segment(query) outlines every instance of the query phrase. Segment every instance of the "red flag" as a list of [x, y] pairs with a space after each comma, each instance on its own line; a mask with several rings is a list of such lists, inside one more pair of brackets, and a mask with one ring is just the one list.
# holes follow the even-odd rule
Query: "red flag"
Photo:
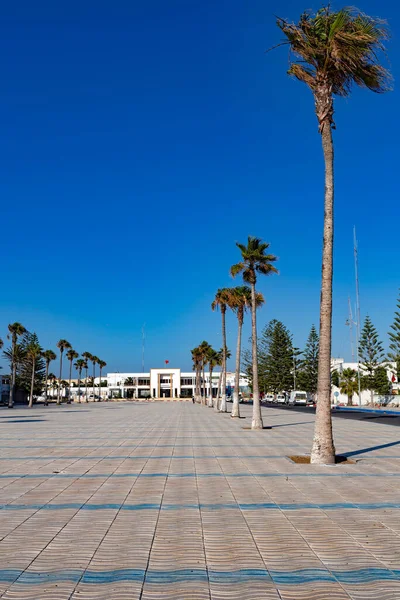
[[169, 364], [169, 360], [165, 360], [165, 363], [166, 365]]
[[396, 378], [394, 373], [393, 372], [391, 380], [393, 384], [394, 383], [396, 382]]

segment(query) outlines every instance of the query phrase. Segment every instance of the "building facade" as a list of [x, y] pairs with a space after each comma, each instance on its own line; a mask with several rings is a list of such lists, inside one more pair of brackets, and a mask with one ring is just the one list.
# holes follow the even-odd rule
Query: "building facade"
[[[146, 373], [107, 373], [107, 381], [108, 397], [113, 398], [128, 398], [135, 399], [158, 398], [162, 399], [187, 398], [192, 398], [195, 391], [195, 372], [183, 372], [179, 369], [168, 368], [152, 369]], [[220, 372], [213, 372], [211, 385], [213, 396], [216, 397], [220, 378]], [[226, 391], [229, 396], [233, 393], [235, 377], [234, 373], [228, 372]], [[239, 385], [240, 391], [244, 394], [249, 393], [249, 382], [245, 375], [241, 374]], [[210, 373], [205, 371], [204, 382], [202, 380], [202, 390], [205, 386], [206, 396], [210, 394]]]
[[[386, 397], [381, 397], [374, 393], [374, 401], [383, 404], [390, 403], [394, 403], [398, 404], [400, 401], [400, 386], [397, 376], [396, 365], [395, 363], [386, 361], [380, 365], [385, 368], [388, 379], [391, 385], [391, 393]], [[331, 371], [337, 371], [340, 379], [341, 373], [346, 369], [351, 369], [357, 372], [359, 367], [358, 362], [345, 362], [343, 358], [331, 358]], [[347, 395], [341, 393], [339, 388], [335, 386], [332, 386], [332, 404], [347, 404], [348, 400]], [[353, 404], [357, 405], [361, 404], [366, 405], [371, 402], [371, 394], [370, 390], [361, 390], [361, 403], [357, 393], [354, 394], [353, 399]], [[361, 364], [360, 367], [360, 373], [361, 375], [365, 374]]]

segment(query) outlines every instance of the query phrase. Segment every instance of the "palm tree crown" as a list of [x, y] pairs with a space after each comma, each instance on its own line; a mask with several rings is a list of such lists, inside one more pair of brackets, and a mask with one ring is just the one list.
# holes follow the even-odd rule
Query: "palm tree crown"
[[67, 359], [72, 362], [74, 360], [79, 356], [78, 352], [71, 348], [71, 350], [70, 348], [66, 354]]
[[220, 288], [217, 292], [213, 301], [211, 305], [213, 312], [219, 308], [222, 313], [225, 313], [228, 304], [230, 300], [230, 295], [229, 288]]
[[75, 369], [77, 370], [80, 375], [82, 371], [85, 367], [86, 361], [83, 359], [78, 359], [74, 364]]
[[[248, 286], [238, 286], [231, 289], [231, 298], [230, 307], [237, 315], [239, 321], [243, 324], [243, 320], [245, 311], [251, 308], [251, 288]], [[262, 293], [256, 291], [256, 307], [259, 308], [265, 303], [265, 299]]]
[[49, 365], [51, 361], [55, 360], [57, 357], [55, 353], [51, 350], [45, 350], [47, 351], [43, 351], [42, 354], [43, 358], [45, 359], [46, 365]]
[[71, 344], [66, 340], [64, 339], [60, 339], [57, 343], [57, 347], [58, 347], [61, 353], [63, 353], [65, 349], [67, 349], [72, 348]]
[[232, 266], [230, 271], [232, 276], [234, 277], [240, 273], [243, 273], [243, 279], [246, 283], [255, 284], [257, 280], [257, 273], [265, 275], [271, 275], [279, 272], [272, 263], [276, 261], [277, 257], [271, 254], [265, 254], [266, 250], [269, 248], [270, 244], [262, 241], [259, 237], [248, 236], [248, 241], [247, 246], [236, 242], [236, 244], [242, 255], [242, 261]]
[[[316, 98], [316, 109], [321, 131], [326, 123], [333, 124], [333, 105], [328, 97], [323, 98], [327, 93], [339, 96], [348, 96], [353, 84], [366, 88], [374, 92], [381, 93], [390, 89], [391, 74], [378, 63], [378, 52], [384, 49], [384, 41], [388, 39], [389, 34], [384, 21], [366, 15], [354, 8], [344, 8], [338, 12], [333, 12], [328, 5], [314, 14], [307, 12], [303, 13], [298, 24], [291, 23], [279, 17], [276, 23], [287, 38], [283, 43], [289, 45], [291, 52], [300, 60], [291, 62], [289, 73], [308, 85]], [[328, 90], [322, 89], [328, 85]]]
[[18, 322], [14, 322], [16, 323], [10, 324], [8, 325], [8, 329], [12, 336], [13, 341], [14, 340], [14, 336], [17, 337], [23, 335], [27, 331], [25, 327], [20, 323]]

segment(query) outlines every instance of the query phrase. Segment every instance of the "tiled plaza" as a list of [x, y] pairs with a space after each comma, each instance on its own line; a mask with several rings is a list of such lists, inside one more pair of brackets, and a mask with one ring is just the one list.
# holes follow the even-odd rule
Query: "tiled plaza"
[[273, 428], [257, 432], [249, 431], [251, 407], [240, 406], [245, 419], [236, 420], [199, 405], [172, 403], [111, 403], [27, 409], [0, 409], [0, 598], [7, 600], [150, 599], [214, 600], [221, 599], [385, 600], [400, 599], [400, 429], [373, 419], [361, 421], [334, 419], [337, 452], [350, 454], [355, 464], [321, 467], [293, 464], [286, 455], [308, 453], [311, 447], [314, 417], [311, 413], [263, 408], [265, 423]]

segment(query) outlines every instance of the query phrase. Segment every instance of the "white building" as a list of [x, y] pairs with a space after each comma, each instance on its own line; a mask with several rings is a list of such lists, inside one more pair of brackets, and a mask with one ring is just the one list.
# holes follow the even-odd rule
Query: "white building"
[[[192, 398], [195, 391], [195, 372], [183, 372], [179, 369], [167, 367], [158, 369], [150, 369], [150, 372], [144, 373], [122, 373], [116, 372], [107, 374], [107, 380], [108, 396], [115, 398], [131, 398], [135, 399], [156, 398]], [[228, 395], [232, 394], [234, 388], [235, 374], [228, 371], [226, 390]], [[248, 393], [249, 389], [249, 382], [245, 375], [241, 374], [239, 385], [241, 393]], [[212, 375], [212, 390], [214, 398], [217, 394], [220, 373], [214, 371]], [[209, 395], [210, 389], [210, 376], [209, 372], [205, 372], [205, 377], [206, 395]]]
[[[392, 393], [389, 397], [381, 397], [375, 394], [374, 399], [375, 402], [385, 404], [389, 402], [396, 402], [397, 399], [400, 403], [400, 385], [397, 378], [396, 371], [396, 365], [392, 362], [384, 362], [380, 365], [386, 369], [388, 380], [391, 383]], [[343, 358], [331, 358], [331, 371], [337, 371], [340, 375], [346, 369], [351, 369], [358, 372], [358, 362], [345, 362]], [[335, 386], [332, 386], [332, 402], [335, 404], [347, 404], [348, 400], [347, 395], [341, 393], [339, 388]], [[365, 405], [371, 402], [371, 392], [368, 390], [361, 390], [361, 404]], [[360, 405], [357, 392], [353, 397], [353, 405]], [[360, 373], [363, 374], [362, 365], [360, 365]]]

